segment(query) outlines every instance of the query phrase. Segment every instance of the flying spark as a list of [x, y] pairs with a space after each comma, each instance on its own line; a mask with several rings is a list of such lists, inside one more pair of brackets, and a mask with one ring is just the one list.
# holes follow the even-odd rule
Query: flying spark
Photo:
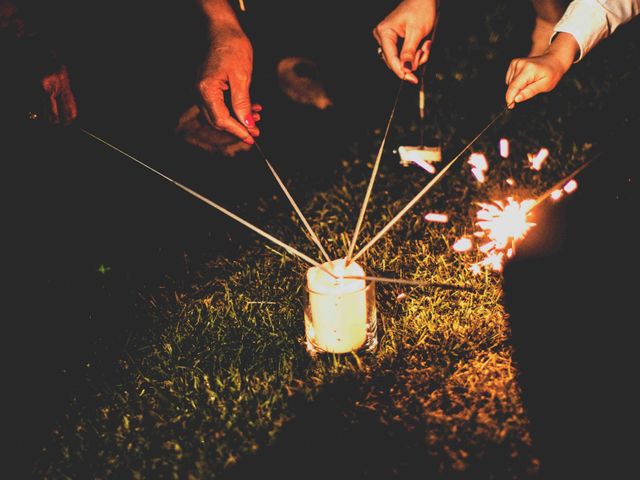
[[508, 158], [509, 156], [510, 150], [509, 146], [510, 148], [509, 140], [505, 138], [501, 138], [499, 142], [499, 146], [500, 156], [503, 158]]
[[452, 247], [453, 250], [460, 253], [468, 251], [473, 247], [473, 243], [472, 243], [471, 239], [470, 239], [466, 237], [462, 237], [455, 242]]
[[577, 180], [572, 179], [564, 185], [563, 189], [567, 194], [571, 194], [572, 193], [577, 189], [578, 185], [576, 181]]
[[530, 169], [540, 171], [542, 167], [542, 165], [549, 155], [549, 150], [545, 148], [541, 148], [537, 154], [527, 154], [530, 165]]
[[481, 153], [472, 153], [469, 158], [467, 163], [472, 166], [471, 172], [479, 183], [483, 183], [486, 179], [485, 173], [489, 168], [487, 160], [485, 155]]
[[450, 220], [447, 214], [437, 213], [432, 213], [434, 212], [430, 213], [429, 213], [424, 216], [425, 221], [431, 222], [442, 223], [446, 223]]

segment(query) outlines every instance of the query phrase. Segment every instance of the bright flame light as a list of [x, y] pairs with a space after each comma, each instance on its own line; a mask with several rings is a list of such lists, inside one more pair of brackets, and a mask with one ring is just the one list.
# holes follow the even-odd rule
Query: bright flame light
[[488, 171], [488, 163], [485, 155], [481, 153], [472, 153], [469, 158], [467, 163], [473, 167], [484, 171]]
[[519, 202], [509, 196], [505, 201], [494, 201], [490, 203], [479, 203], [480, 208], [476, 215], [477, 219], [476, 224], [481, 230], [473, 234], [478, 237], [487, 239], [487, 241], [477, 249], [485, 255], [484, 259], [472, 265], [472, 272], [482, 267], [489, 268], [495, 271], [501, 271], [505, 258], [513, 255], [515, 242], [522, 239], [531, 227], [536, 225], [528, 220], [530, 211], [537, 201], [530, 199]]
[[422, 159], [416, 159], [412, 160], [413, 163], [419, 166], [431, 174], [435, 174], [436, 170], [436, 168], [430, 163]]
[[464, 252], [469, 251], [472, 247], [473, 245], [472, 240], [466, 237], [463, 237], [459, 239], [453, 244], [452, 249], [457, 252]]
[[449, 219], [447, 214], [437, 213], [432, 213], [425, 214], [424, 218], [426, 221], [440, 223], [447, 223]]
[[551, 193], [550, 198], [555, 201], [559, 200], [563, 195], [563, 190], [561, 189], [557, 189], [559, 190], [555, 190]]
[[511, 178], [507, 178], [506, 181], [507, 184], [512, 187], [516, 185], [516, 183], [515, 179]]
[[578, 185], [576, 181], [577, 180], [572, 179], [564, 185], [563, 189], [567, 194], [571, 194], [572, 193], [577, 189]]
[[478, 182], [482, 183], [486, 180], [485, 173], [488, 169], [488, 163], [485, 155], [481, 153], [472, 153], [469, 158], [467, 163], [472, 166], [472, 173]]
[[527, 154], [530, 165], [530, 169], [538, 171], [541, 170], [543, 162], [546, 160], [549, 155], [549, 150], [545, 148], [541, 148], [537, 154]]
[[509, 140], [505, 138], [501, 138], [499, 142], [499, 146], [500, 156], [504, 158], [508, 158], [509, 156], [510, 149]]

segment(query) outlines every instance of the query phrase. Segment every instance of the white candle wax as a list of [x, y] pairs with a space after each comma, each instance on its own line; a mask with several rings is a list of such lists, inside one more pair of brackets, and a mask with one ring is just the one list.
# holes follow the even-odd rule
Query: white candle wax
[[[367, 336], [367, 314], [366, 281], [362, 279], [356, 279], [334, 278], [318, 267], [311, 267], [307, 273], [308, 307], [305, 313], [308, 328], [307, 335], [315, 346], [327, 352], [338, 353], [345, 353], [356, 350], [365, 344]], [[322, 265], [324, 269], [329, 270], [339, 277], [348, 276], [364, 277], [365, 273], [361, 266], [353, 261], [345, 268], [345, 259], [339, 259], [331, 262], [327, 262]]]

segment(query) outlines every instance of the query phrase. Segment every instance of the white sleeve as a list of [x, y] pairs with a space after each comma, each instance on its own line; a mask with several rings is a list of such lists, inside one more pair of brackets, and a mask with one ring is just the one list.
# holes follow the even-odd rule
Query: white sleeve
[[556, 24], [552, 38], [559, 32], [570, 33], [576, 40], [580, 49], [580, 56], [576, 61], [580, 60], [598, 43], [610, 35], [621, 25], [629, 21], [640, 13], [640, 0], [574, 0], [569, 5], [560, 21]]

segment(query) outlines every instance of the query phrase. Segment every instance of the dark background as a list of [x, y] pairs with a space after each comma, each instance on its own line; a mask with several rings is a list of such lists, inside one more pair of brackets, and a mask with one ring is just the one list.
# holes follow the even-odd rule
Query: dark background
[[[232, 253], [248, 234], [240, 227], [72, 128], [27, 123], [21, 113], [38, 108], [40, 100], [28, 81], [18, 82], [22, 95], [4, 95], [16, 117], [4, 118], [0, 138], [3, 186], [4, 281], [5, 295], [3, 357], [6, 437], [11, 440], [22, 468], [29, 465], [63, 405], [85, 386], [80, 381], [82, 368], [102, 368], [123, 349], [131, 332], [144, 331], [146, 321], [138, 306], [145, 291], [194, 267], [211, 252]], [[623, 277], [637, 261], [634, 248], [618, 248], [623, 239], [632, 239], [636, 184], [624, 179], [637, 178], [620, 162], [636, 145], [608, 140], [601, 148], [606, 154], [577, 194], [559, 210], [549, 212], [565, 242], [558, 251], [533, 254], [522, 248], [519, 262], [506, 269], [505, 286], [517, 359], [523, 365], [525, 398], [534, 420], [534, 434], [543, 439], [549, 457], [561, 458], [563, 448], [577, 443], [576, 430], [585, 438], [621, 433], [601, 426], [589, 432], [573, 428], [597, 408], [611, 408], [616, 402], [606, 393], [594, 396], [585, 386], [598, 374], [605, 392], [619, 389], [619, 376], [606, 376], [612, 365], [631, 360], [612, 357], [612, 352], [630, 353], [626, 341], [634, 316], [630, 313], [633, 281]], [[206, 28], [193, 1], [24, 2], [62, 48], [81, 113], [77, 123], [260, 224], [266, 223], [255, 208], [259, 198], [272, 195], [277, 189], [252, 151], [232, 159], [206, 154], [182, 143], [172, 135], [180, 112], [197, 100], [194, 88], [196, 68], [206, 50]], [[261, 144], [284, 177], [294, 179], [294, 189], [318, 191], [330, 183], [335, 166], [352, 141], [384, 123], [398, 83], [378, 58], [370, 30], [393, 6], [395, 2], [263, 2], [246, 0], [249, 11], [240, 18], [254, 46], [255, 68], [252, 95], [264, 108]], [[482, 80], [450, 102], [470, 107], [459, 129], [471, 131], [503, 102], [503, 74], [510, 58], [525, 54], [532, 16], [528, 1], [513, 6], [514, 21], [523, 26], [522, 43], [513, 42], [503, 54], [502, 68], [482, 75]], [[289, 102], [278, 88], [274, 69], [279, 59], [296, 54], [316, 60], [336, 107], [324, 112]], [[450, 15], [443, 14], [438, 43], [455, 44], [486, 12], [484, 2], [450, 2]], [[593, 137], [612, 130], [611, 123], [623, 102], [627, 110], [638, 104], [633, 82], [612, 101], [607, 117], [587, 119], [581, 135]], [[578, 374], [575, 385], [562, 385], [566, 361], [590, 357], [597, 350], [601, 368]], [[399, 122], [415, 119], [414, 98], [402, 99]], [[637, 124], [620, 129], [619, 138], [632, 139]], [[592, 278], [611, 278], [604, 289], [594, 290]], [[603, 223], [592, 218], [610, 210], [617, 214]], [[604, 162], [616, 162], [615, 174], [604, 175]], [[578, 268], [585, 257], [595, 258], [588, 271]], [[533, 288], [540, 292], [534, 305], [527, 294]], [[579, 325], [565, 323], [567, 317], [586, 319]], [[577, 410], [575, 398], [592, 399]], [[537, 395], [554, 389], [554, 397]], [[110, 268], [105, 274], [98, 271], [100, 265]], [[561, 418], [569, 419], [561, 430]]]

